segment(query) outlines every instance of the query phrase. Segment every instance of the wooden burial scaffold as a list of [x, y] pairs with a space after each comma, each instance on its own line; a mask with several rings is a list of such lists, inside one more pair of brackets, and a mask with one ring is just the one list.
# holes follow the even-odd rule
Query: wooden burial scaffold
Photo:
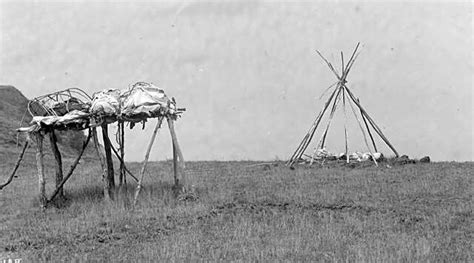
[[[144, 82], [138, 82], [125, 91], [113, 90], [107, 90], [96, 93], [92, 96], [77, 88], [67, 89], [35, 98], [28, 103], [28, 110], [33, 119], [31, 126], [18, 128], [17, 132], [27, 133], [27, 140], [10, 176], [4, 184], [0, 185], [0, 190], [11, 182], [18, 168], [30, 141], [34, 140], [36, 147], [36, 162], [38, 178], [39, 199], [41, 207], [45, 207], [56, 198], [64, 196], [63, 186], [72, 175], [92, 138], [94, 145], [103, 173], [103, 179], [104, 199], [109, 200], [114, 198], [115, 177], [112, 152], [120, 162], [119, 177], [119, 186], [126, 185], [126, 173], [137, 183], [134, 198], [134, 205], [136, 204], [142, 185], [150, 153], [159, 129], [161, 128], [163, 120], [166, 118], [172, 141], [174, 185], [184, 191], [185, 185], [185, 168], [184, 159], [178, 141], [174, 125], [177, 119], [186, 109], [177, 108], [174, 98], [169, 99], [162, 90], [151, 84]], [[138, 122], [144, 123], [149, 119], [158, 119], [150, 141], [138, 177], [133, 175], [127, 167], [124, 160], [125, 154], [125, 123], [129, 123], [131, 129]], [[82, 147], [66, 175], [63, 175], [63, 168], [62, 157], [57, 144], [57, 136], [54, 132], [59, 130], [88, 130], [88, 134], [82, 145]], [[45, 189], [45, 179], [43, 143], [45, 135], [48, 135], [55, 162], [56, 175], [55, 180], [55, 189], [48, 199]], [[108, 125], [118, 122], [118, 151], [113, 145], [108, 134]], [[104, 152], [102, 152], [97, 135], [96, 127], [101, 127]]]
[[[344, 62], [344, 56], [341, 51], [341, 74], [339, 74], [331, 63], [318, 51], [316, 51], [336, 77], [337, 81], [333, 84], [329, 86], [323, 94], [332, 89], [333, 89], [328, 99], [307, 132], [294, 152], [286, 163], [287, 166], [293, 167], [294, 164], [300, 161], [304, 161], [303, 156], [310, 158], [310, 165], [314, 162], [317, 153], [324, 148], [329, 128], [335, 112], [341, 100], [342, 100], [345, 121], [347, 121], [346, 110], [346, 104], [349, 104], [356, 119], [363, 135], [365, 144], [373, 161], [377, 166], [377, 161], [373, 154], [375, 152], [379, 152], [369, 125], [375, 132], [392, 151], [397, 158], [399, 155], [397, 151], [390, 142], [379, 127], [362, 106], [360, 102], [347, 86], [347, 82], [346, 78], [359, 54], [358, 50], [361, 43], [358, 43], [346, 65]], [[328, 122], [322, 134], [321, 138], [312, 155], [304, 154], [310, 144], [320, 124], [330, 105], [332, 105], [330, 110]], [[346, 124], [344, 122], [344, 129], [345, 151], [344, 155], [347, 163], [349, 163], [348, 146], [348, 136]], [[355, 108], [352, 103], [356, 106], [363, 122], [365, 126], [362, 126]], [[368, 133], [373, 147], [372, 152], [367, 139], [366, 132]]]

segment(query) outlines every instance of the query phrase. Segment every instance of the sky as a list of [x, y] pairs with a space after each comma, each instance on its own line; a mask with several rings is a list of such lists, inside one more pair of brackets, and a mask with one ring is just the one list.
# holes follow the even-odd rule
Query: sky
[[[177, 100], [178, 106], [188, 109], [175, 125], [185, 160], [286, 160], [296, 148], [325, 102], [321, 95], [337, 79], [315, 52], [320, 50], [339, 70], [341, 50], [347, 59], [357, 43], [361, 41], [361, 52], [347, 78], [348, 86], [399, 152], [417, 159], [427, 155], [436, 161], [472, 161], [474, 155], [473, 136], [473, 35], [472, 4], [468, 1], [461, 2], [397, 1], [384, 2], [326, 1], [301, 2], [235, 1], [103, 2], [1, 2], [0, 7], [0, 84], [14, 86], [29, 98], [76, 86], [89, 93], [110, 88], [124, 89], [138, 81], [152, 82]], [[343, 124], [347, 120], [349, 151], [367, 151], [362, 135], [349, 107], [345, 118], [341, 107], [335, 116], [326, 145], [328, 150], [337, 153], [344, 151]], [[126, 159], [130, 161], [142, 160], [156, 120], [149, 120], [143, 131], [140, 126], [126, 132]], [[156, 160], [171, 159], [170, 134], [164, 125], [156, 140], [150, 159]], [[379, 141], [379, 150], [389, 156], [392, 152]]]

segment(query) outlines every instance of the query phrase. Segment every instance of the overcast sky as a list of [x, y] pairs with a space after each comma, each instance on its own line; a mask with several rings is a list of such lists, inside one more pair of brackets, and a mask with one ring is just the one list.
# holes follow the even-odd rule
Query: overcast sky
[[[325, 101], [319, 98], [325, 89], [337, 79], [315, 53], [317, 48], [338, 66], [341, 50], [348, 57], [358, 41], [362, 42], [362, 51], [348, 77], [348, 85], [399, 152], [417, 158], [429, 155], [435, 160], [473, 160], [473, 94], [472, 5], [469, 1], [453, 3], [413, 2], [274, 2], [249, 1], [231, 2], [221, 1], [198, 3], [192, 1], [109, 3], [10, 3], [2, 1], [0, 5], [0, 83], [14, 85], [28, 98], [70, 87], [80, 87], [89, 93], [108, 88], [123, 89], [138, 81], [153, 82], [188, 109], [177, 123], [177, 133], [186, 160], [262, 160], [287, 159], [301, 140]], [[141, 160], [156, 120], [150, 120], [144, 132], [137, 126], [126, 136], [127, 160]], [[327, 149], [334, 152], [343, 152], [343, 113], [338, 113], [328, 138]], [[151, 159], [157, 160], [171, 157], [169, 131], [162, 129], [156, 142]], [[355, 121], [348, 122], [350, 151], [365, 151], [363, 138]], [[390, 155], [390, 149], [381, 146], [382, 152]], [[349, 107], [347, 117], [354, 117]]]

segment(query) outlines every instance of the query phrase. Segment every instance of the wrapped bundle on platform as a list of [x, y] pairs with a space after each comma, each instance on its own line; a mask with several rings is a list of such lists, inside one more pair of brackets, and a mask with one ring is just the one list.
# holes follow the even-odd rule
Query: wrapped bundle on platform
[[121, 118], [129, 121], [136, 122], [147, 118], [163, 116], [176, 114], [176, 104], [168, 97], [167, 97], [163, 90], [152, 84], [144, 82], [139, 82], [135, 84], [128, 90], [122, 93], [121, 100]]
[[[138, 82], [126, 90], [108, 89], [95, 93], [91, 97], [81, 90], [76, 88], [61, 91], [38, 97], [30, 101], [28, 105], [28, 110], [32, 117], [32, 125], [28, 127], [21, 127], [16, 131], [29, 133], [28, 139], [21, 153], [15, 169], [6, 184], [0, 185], [0, 189], [10, 183], [31, 139], [35, 140], [36, 150], [36, 161], [38, 173], [39, 201], [43, 208], [57, 196], [63, 196], [63, 186], [70, 177], [81, 158], [88, 144], [92, 139], [103, 172], [104, 196], [106, 200], [113, 199], [115, 182], [112, 151], [120, 161], [119, 186], [126, 184], [126, 174], [130, 175], [137, 183], [134, 199], [134, 205], [137, 201], [151, 149], [158, 131], [161, 127], [163, 120], [167, 121], [172, 141], [174, 179], [176, 189], [184, 190], [185, 176], [184, 159], [178, 141], [174, 126], [176, 120], [185, 109], [177, 109], [175, 100], [166, 96], [164, 91], [152, 84], [142, 82]], [[156, 125], [151, 137], [138, 179], [126, 168], [124, 156], [125, 152], [125, 122], [129, 122], [132, 129], [136, 122], [145, 122], [150, 118], [156, 118]], [[63, 177], [61, 154], [58, 147], [55, 130], [82, 130], [88, 129], [88, 135], [84, 142], [81, 150], [71, 166], [69, 172]], [[54, 155], [56, 163], [56, 188], [49, 198], [46, 197], [43, 143], [45, 134], [49, 137], [51, 149]], [[108, 125], [116, 122], [118, 126], [117, 142], [120, 150], [116, 150], [109, 137]], [[100, 147], [96, 127], [100, 126], [102, 134], [103, 147]]]
[[90, 110], [91, 118], [91, 125], [96, 126], [100, 125], [104, 123], [112, 123], [116, 121], [117, 117], [120, 113], [120, 103], [121, 91], [117, 89], [108, 89], [106, 90], [100, 91], [93, 94], [92, 99]]
[[48, 94], [35, 98], [28, 103], [28, 111], [33, 118], [30, 127], [23, 127], [17, 130], [23, 132], [34, 131], [42, 129], [42, 128], [63, 130], [70, 129], [84, 129], [88, 127], [89, 123], [89, 109], [91, 105], [91, 98], [83, 91], [77, 88], [68, 89]]

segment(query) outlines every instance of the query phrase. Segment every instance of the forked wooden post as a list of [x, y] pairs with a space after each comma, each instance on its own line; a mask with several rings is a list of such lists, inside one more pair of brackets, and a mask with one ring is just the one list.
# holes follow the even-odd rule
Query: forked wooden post
[[[51, 129], [49, 132], [50, 143], [51, 149], [55, 158], [56, 164], [55, 168], [56, 174], [55, 183], [57, 188], [60, 185], [63, 179], [62, 158], [57, 143], [57, 138], [55, 134], [54, 129]], [[64, 193], [63, 188], [60, 188], [58, 195], [59, 195], [59, 198], [64, 198]]]
[[43, 156], [43, 136], [40, 131], [34, 133], [36, 141], [36, 159], [38, 176], [39, 198], [40, 206], [45, 209], [47, 201], [45, 191], [44, 165]]
[[135, 206], [141, 189], [145, 171], [151, 150], [158, 131], [161, 126], [163, 119], [163, 117], [159, 117], [151, 138], [150, 142], [148, 146], [144, 161], [143, 161], [139, 176], [139, 181], [138, 179], [137, 187], [135, 192], [133, 206]]
[[107, 173], [105, 179], [105, 189], [103, 190], [107, 191], [110, 198], [113, 199], [113, 193], [115, 189], [114, 171], [113, 164], [110, 141], [108, 135], [108, 125], [104, 123], [104, 124], [101, 125], [105, 152], [106, 161]]
[[[174, 119], [173, 119], [169, 117], [167, 119], [170, 132], [172, 138], [173, 152], [174, 175], [175, 182], [175, 186], [179, 186], [180, 185], [185, 186], [185, 167], [183, 155], [179, 146], [179, 145], [176, 133], [174, 127]], [[181, 178], [178, 178], [177, 159], [178, 157], [179, 159], [179, 164], [180, 168]]]

